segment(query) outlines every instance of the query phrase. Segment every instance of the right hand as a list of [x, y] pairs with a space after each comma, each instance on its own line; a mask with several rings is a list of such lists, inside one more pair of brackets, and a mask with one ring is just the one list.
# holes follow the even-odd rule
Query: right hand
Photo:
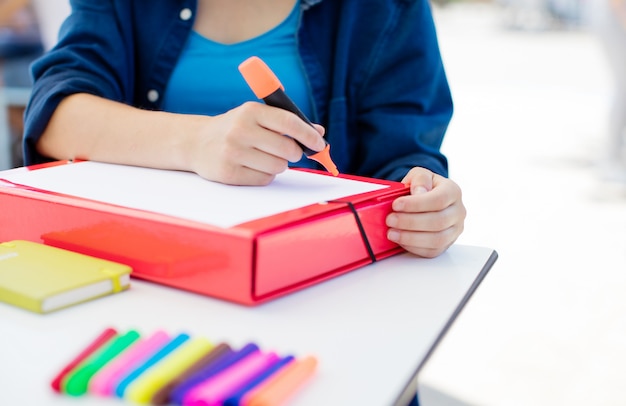
[[211, 117], [195, 116], [198, 120], [195, 134], [186, 134], [192, 137], [188, 145], [191, 170], [204, 178], [222, 183], [236, 185], [268, 185], [278, 174], [288, 169], [288, 162], [298, 162], [302, 157], [303, 152], [294, 139], [313, 150], [320, 151], [326, 146], [323, 140], [324, 128], [318, 124], [312, 127], [291, 112], [257, 102], [248, 102], [221, 115]]

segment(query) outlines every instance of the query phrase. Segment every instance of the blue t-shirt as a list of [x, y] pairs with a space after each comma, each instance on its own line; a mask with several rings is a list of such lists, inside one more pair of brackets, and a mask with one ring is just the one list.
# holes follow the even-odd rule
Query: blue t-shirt
[[[447, 160], [439, 149], [454, 108], [439, 50], [429, 0], [402, 1], [394, 0], [300, 0], [297, 45], [313, 105], [311, 119], [325, 127], [333, 159], [341, 173], [400, 181], [413, 166], [422, 166], [442, 175], [447, 176]], [[26, 164], [30, 165], [53, 160], [37, 152], [37, 144], [57, 106], [69, 94], [88, 93], [147, 110], [161, 110], [171, 74], [190, 35], [194, 21], [185, 10], [196, 10], [198, 0], [163, 1], [156, 8], [153, 0], [82, 0], [73, 2], [73, 12], [64, 23], [57, 46], [34, 63], [31, 68], [35, 83], [25, 115], [24, 154]], [[289, 95], [294, 94], [293, 85], [278, 71]], [[85, 46], [86, 37], [91, 45]], [[300, 105], [303, 110], [310, 106]]]
[[255, 55], [263, 59], [279, 78], [286, 92], [299, 108], [309, 117], [312, 109], [310, 94], [299, 57], [296, 38], [299, 16], [299, 4], [297, 2], [290, 15], [281, 23], [269, 31], [255, 38], [234, 44], [222, 44], [211, 40], [194, 31], [190, 35], [169, 81], [165, 94], [163, 110], [178, 113], [213, 115], [221, 114], [248, 101], [259, 101], [240, 74], [237, 66], [249, 57]]

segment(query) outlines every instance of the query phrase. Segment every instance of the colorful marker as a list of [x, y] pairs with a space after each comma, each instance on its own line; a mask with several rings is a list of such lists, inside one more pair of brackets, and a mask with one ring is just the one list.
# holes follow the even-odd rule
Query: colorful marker
[[192, 376], [173, 390], [171, 394], [171, 400], [178, 405], [182, 405], [186, 394], [198, 385], [214, 376], [223, 370], [245, 358], [246, 357], [251, 354], [259, 351], [259, 347], [253, 343], [249, 343], [239, 350], [226, 353], [223, 357], [208, 366]]
[[200, 371], [218, 360], [226, 354], [232, 352], [231, 347], [227, 344], [221, 343], [214, 347], [210, 352], [200, 359], [174, 379], [160, 389], [152, 398], [151, 403], [155, 405], [165, 405], [171, 402], [171, 395], [174, 389], [181, 384]]
[[243, 406], [274, 406], [282, 404], [314, 373], [317, 365], [317, 361], [314, 357], [310, 356], [303, 359], [294, 361], [282, 369], [248, 394], [244, 396], [240, 404]]
[[103, 396], [109, 396], [114, 395], [114, 390], [122, 379], [149, 358], [172, 339], [166, 332], [159, 330], [146, 339], [141, 339], [126, 351], [107, 365], [93, 377], [89, 384], [89, 392]]
[[[267, 104], [274, 107], [278, 107], [289, 111], [295, 114], [310, 125], [313, 125], [309, 120], [286, 94], [283, 85], [273, 72], [259, 57], [253, 56], [242, 62], [239, 66], [239, 70], [249, 86], [258, 98], [263, 100]], [[330, 146], [326, 140], [324, 140], [326, 147], [321, 151], [314, 151], [295, 140], [303, 150], [305, 155], [309, 158], [319, 163], [329, 172], [335, 176], [339, 174], [336, 166], [332, 160], [329, 152]]]
[[70, 362], [63, 368], [51, 382], [51, 387], [57, 392], [61, 392], [61, 383], [64, 378], [82, 362], [94, 353], [101, 347], [118, 334], [114, 328], [107, 328]]
[[224, 406], [240, 406], [243, 398], [245, 395], [265, 381], [294, 360], [294, 356], [288, 356], [279, 360], [246, 384], [224, 401]]
[[149, 368], [156, 364], [166, 357], [183, 343], [189, 339], [189, 334], [180, 334], [170, 341], [158, 351], [154, 354], [144, 363], [134, 370], [123, 379], [120, 382], [115, 389], [115, 393], [119, 398], [123, 397], [128, 386]]
[[110, 342], [110, 344], [89, 358], [63, 380], [61, 384], [62, 389], [66, 394], [77, 396], [85, 394], [87, 392], [89, 381], [103, 366], [116, 357], [123, 351], [136, 341], [140, 336], [138, 332], [134, 330], [130, 330], [125, 334], [117, 337]]
[[317, 360], [310, 356], [299, 360], [290, 355], [282, 358], [274, 352], [262, 352], [256, 344], [250, 343], [234, 352], [229, 345], [222, 343], [214, 347], [211, 342], [203, 338], [192, 339], [186, 334], [180, 334], [172, 339], [164, 332], [159, 330], [147, 339], [142, 339], [137, 331], [131, 330], [122, 335], [112, 328], [108, 328], [93, 341], [58, 374], [51, 384], [54, 390], [76, 396], [84, 394], [87, 390], [100, 395], [117, 395], [138, 403], [162, 405], [170, 403], [186, 406], [276, 406], [284, 403], [316, 369]]
[[174, 379], [195, 362], [210, 351], [213, 345], [209, 340], [201, 337], [192, 339], [183, 344], [162, 361], [148, 370], [128, 386], [123, 397], [136, 403], [144, 404], [151, 403], [151, 400], [158, 390]]
[[274, 364], [279, 361], [278, 355], [273, 352], [265, 353], [260, 351], [256, 351], [206, 381], [195, 387], [184, 396], [183, 403], [184, 406], [222, 406], [224, 401], [255, 377]]

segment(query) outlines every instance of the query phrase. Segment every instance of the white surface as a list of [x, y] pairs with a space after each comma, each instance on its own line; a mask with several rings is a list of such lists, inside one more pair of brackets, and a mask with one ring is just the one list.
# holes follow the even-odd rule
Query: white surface
[[45, 315], [35, 314], [0, 303], [0, 404], [27, 406], [124, 404], [120, 401], [90, 397], [82, 400], [54, 395], [48, 383], [69, 361], [106, 327], [110, 326], [123, 331], [133, 328], [146, 335], [162, 328], [171, 334], [186, 332], [193, 337], [204, 337], [216, 342], [223, 341], [237, 347], [254, 341], [263, 349], [296, 356], [315, 355], [319, 361], [318, 373], [293, 399], [293, 405], [390, 405], [398, 395], [470, 287], [491, 254], [492, 249], [457, 245], [435, 260], [419, 259], [406, 254], [393, 257], [253, 309], [135, 280], [127, 291]]
[[469, 216], [460, 243], [493, 246], [501, 255], [494, 270], [486, 279], [423, 372], [424, 381], [465, 402], [480, 405], [626, 405], [626, 186], [603, 179], [601, 158], [609, 137], [607, 130], [613, 84], [602, 47], [595, 37], [584, 31], [523, 32], [503, 30], [496, 10], [484, 4], [450, 6], [437, 11], [437, 20], [443, 56], [455, 100], [455, 114], [444, 145], [451, 167], [451, 176], [462, 185]]
[[62, 165], [31, 171], [15, 171], [0, 173], [0, 178], [19, 184], [116, 205], [164, 214], [221, 227], [228, 227], [310, 205], [385, 188], [389, 186], [358, 181], [294, 170], [288, 170], [278, 175], [270, 185], [259, 187], [232, 186], [208, 181], [193, 173], [187, 172], [162, 170], [94, 162], [79, 162], [72, 164]]
[[66, 17], [70, 14], [71, 9], [69, 0], [30, 0], [33, 6], [38, 19], [45, 49], [47, 50], [53, 47], [58, 42], [58, 33], [61, 26]]

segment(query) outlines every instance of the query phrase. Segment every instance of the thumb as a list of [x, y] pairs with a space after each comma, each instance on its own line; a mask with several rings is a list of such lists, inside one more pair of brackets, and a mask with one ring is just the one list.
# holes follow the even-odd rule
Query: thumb
[[424, 168], [418, 167], [412, 168], [402, 181], [402, 182], [410, 187], [412, 195], [424, 193], [433, 189], [433, 182], [434, 174], [429, 170]]

